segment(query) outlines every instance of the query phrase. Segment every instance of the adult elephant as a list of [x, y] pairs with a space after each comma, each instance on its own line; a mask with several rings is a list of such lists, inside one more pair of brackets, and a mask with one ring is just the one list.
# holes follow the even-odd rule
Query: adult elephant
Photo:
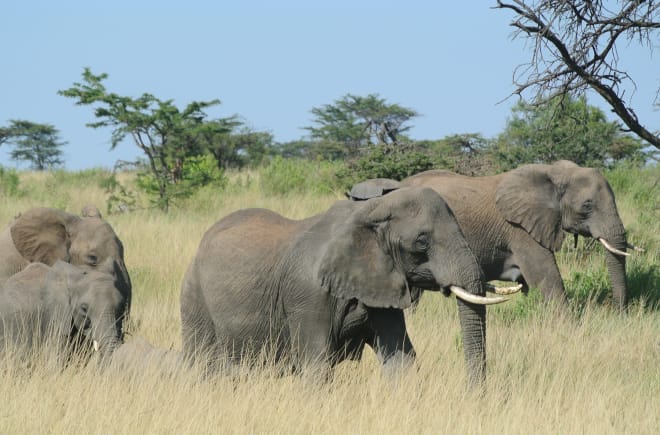
[[9, 278], [0, 288], [0, 352], [12, 346], [19, 349], [23, 346], [31, 347], [36, 344], [58, 345], [59, 354], [67, 358], [73, 351], [99, 350], [102, 360], [107, 357], [122, 343], [122, 325], [125, 302], [123, 294], [115, 285], [115, 280], [111, 273], [112, 265], [108, 259], [98, 270], [88, 271], [58, 260], [52, 267], [41, 263], [32, 263], [20, 272]]
[[470, 384], [481, 383], [485, 377], [485, 303], [499, 302], [505, 298], [485, 298], [482, 272], [447, 205], [437, 193], [427, 188], [401, 189], [385, 197], [366, 202], [338, 201], [326, 212], [304, 220], [291, 220], [265, 209], [247, 209], [236, 212], [219, 221], [206, 232], [182, 282], [181, 309], [184, 358], [208, 360], [213, 368], [220, 361], [236, 362], [247, 356], [265, 350], [275, 361], [290, 357], [294, 367], [330, 368], [344, 359], [360, 359], [365, 343], [372, 347], [387, 371], [412, 360], [415, 353], [406, 330], [403, 309], [411, 305], [411, 287], [456, 293]]
[[525, 288], [538, 287], [546, 299], [564, 303], [566, 299], [564, 286], [553, 254], [561, 248], [565, 231], [576, 236], [592, 237], [600, 241], [608, 251], [606, 259], [615, 302], [622, 309], [627, 303], [625, 264], [626, 248], [632, 246], [627, 243], [625, 230], [617, 211], [614, 194], [607, 181], [598, 170], [579, 166], [570, 161], [559, 161], [553, 164], [531, 164], [494, 176], [468, 177], [441, 170], [426, 171], [398, 182], [385, 179], [368, 180], [356, 185], [348, 195], [353, 199], [365, 199], [381, 195], [402, 186], [429, 186], [442, 195], [453, 211], [488, 280], [502, 279], [522, 282]]
[[130, 277], [125, 265], [123, 244], [110, 225], [104, 220], [96, 207], [87, 205], [82, 212], [82, 217], [58, 209], [48, 208], [33, 208], [19, 215], [0, 235], [0, 284], [33, 262], [40, 262], [52, 266], [56, 261], [61, 260], [75, 265], [87, 270], [95, 270], [109, 259], [111, 259], [112, 273], [116, 280], [116, 286], [122, 293], [126, 306], [124, 310], [127, 315], [130, 307], [132, 288]]

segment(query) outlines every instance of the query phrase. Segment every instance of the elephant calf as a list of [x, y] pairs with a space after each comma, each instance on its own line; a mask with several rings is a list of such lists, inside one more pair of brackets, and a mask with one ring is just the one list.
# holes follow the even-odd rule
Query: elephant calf
[[171, 375], [176, 373], [181, 367], [181, 353], [177, 351], [158, 348], [154, 346], [146, 340], [140, 337], [136, 337], [122, 344], [112, 355], [111, 366], [125, 373], [132, 371], [139, 374], [143, 374], [150, 370], [158, 372], [164, 375]]
[[414, 359], [415, 351], [407, 333], [403, 310], [412, 303], [411, 289], [418, 287], [456, 293], [457, 298], [470, 384], [479, 383], [485, 378], [485, 304], [494, 300], [485, 297], [482, 272], [452, 213], [440, 196], [430, 188], [400, 189], [388, 196], [365, 202], [338, 201], [326, 212], [304, 220], [291, 220], [265, 209], [247, 209], [236, 212], [219, 221], [206, 232], [182, 282], [181, 303], [183, 350], [185, 359], [207, 362], [213, 368], [218, 368], [220, 362], [237, 362], [249, 355], [264, 351], [277, 362], [285, 358], [297, 367], [329, 368], [345, 359], [360, 359], [365, 343], [372, 348], [387, 369]]
[[58, 346], [58, 351], [68, 354], [74, 351], [99, 350], [102, 360], [112, 353], [122, 340], [123, 311], [125, 303], [124, 296], [115, 285], [115, 279], [109, 271], [111, 267], [110, 260], [99, 266], [100, 270], [88, 271], [58, 260], [52, 267], [41, 263], [32, 263], [22, 271], [9, 278], [0, 288], [0, 353], [12, 346], [18, 349], [22, 347], [42, 344]]
[[110, 258], [117, 288], [121, 291], [126, 305], [124, 311], [129, 314], [132, 290], [130, 277], [124, 263], [123, 245], [111, 226], [103, 219], [98, 209], [93, 206], [87, 206], [82, 210], [81, 217], [61, 210], [50, 208], [34, 208], [20, 214], [0, 235], [0, 285], [13, 275], [19, 272], [33, 262], [40, 262], [51, 266], [60, 259], [86, 270], [96, 270]]

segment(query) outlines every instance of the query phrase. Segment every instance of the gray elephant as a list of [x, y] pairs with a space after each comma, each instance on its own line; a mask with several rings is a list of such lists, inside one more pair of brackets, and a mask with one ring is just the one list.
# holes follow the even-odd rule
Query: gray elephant
[[82, 216], [77, 216], [57, 209], [47, 208], [33, 208], [19, 215], [0, 235], [0, 284], [32, 262], [40, 262], [52, 266], [58, 259], [78, 266], [86, 270], [95, 270], [108, 259], [112, 259], [113, 274], [117, 280], [116, 284], [123, 296], [126, 306], [124, 312], [129, 314], [132, 289], [130, 277], [124, 262], [123, 244], [109, 224], [104, 220], [96, 207], [88, 206], [83, 209]]
[[122, 325], [125, 302], [123, 294], [115, 285], [115, 279], [112, 275], [112, 260], [106, 260], [97, 270], [87, 271], [62, 261], [57, 261], [52, 267], [41, 263], [31, 263], [25, 269], [9, 278], [0, 288], [0, 352], [12, 346], [19, 349], [25, 346], [29, 347], [45, 343], [58, 346], [59, 354], [68, 357], [74, 352], [99, 351], [102, 359], [110, 355], [122, 341]]
[[[531, 164], [494, 176], [468, 177], [441, 170], [432, 170], [415, 175], [401, 181], [398, 186], [428, 186], [441, 194], [453, 211], [488, 280], [502, 279], [522, 282], [525, 288], [538, 287], [546, 299], [563, 303], [566, 299], [563, 283], [553, 254], [561, 248], [565, 231], [576, 236], [592, 237], [599, 240], [608, 251], [606, 259], [615, 302], [622, 309], [627, 303], [625, 264], [626, 249], [633, 246], [627, 243], [625, 230], [617, 211], [614, 195], [607, 181], [596, 169], [581, 167], [569, 161], [560, 161], [551, 165]], [[353, 199], [366, 199], [384, 194], [397, 188], [394, 180], [375, 179], [356, 184], [348, 195]]]
[[387, 372], [411, 361], [416, 354], [407, 333], [403, 310], [412, 303], [411, 289], [416, 287], [456, 293], [470, 385], [479, 384], [485, 379], [485, 304], [505, 299], [484, 297], [483, 275], [449, 208], [437, 193], [427, 188], [400, 189], [385, 197], [366, 202], [338, 201], [326, 212], [301, 221], [291, 220], [265, 209], [247, 209], [236, 212], [219, 221], [206, 232], [182, 282], [181, 305], [183, 352], [186, 360], [209, 361], [212, 368], [220, 365], [218, 361], [231, 363], [264, 350], [274, 361], [290, 361], [296, 369], [313, 367], [325, 371], [344, 359], [360, 359], [365, 344], [372, 347]]

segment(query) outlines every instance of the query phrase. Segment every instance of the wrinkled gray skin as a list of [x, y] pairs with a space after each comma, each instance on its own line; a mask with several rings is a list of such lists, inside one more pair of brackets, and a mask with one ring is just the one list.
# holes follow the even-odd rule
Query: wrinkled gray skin
[[122, 341], [122, 323], [125, 301], [121, 292], [115, 287], [111, 260], [99, 266], [99, 270], [88, 271], [58, 260], [52, 267], [41, 263], [31, 263], [25, 269], [9, 278], [0, 288], [0, 352], [6, 348], [5, 340], [10, 340], [16, 348], [42, 343], [52, 344], [54, 339], [63, 355], [69, 355], [75, 350], [84, 352], [93, 350], [93, 341], [97, 341], [102, 360], [108, 357]]
[[123, 373], [128, 373], [133, 372], [141, 374], [150, 371], [158, 372], [163, 375], [172, 375], [182, 368], [182, 362], [181, 353], [177, 351], [158, 348], [154, 346], [146, 340], [140, 337], [134, 337], [117, 348], [112, 355], [110, 366], [118, 369]]
[[[211, 367], [226, 359], [231, 363], [241, 360], [243, 355], [264, 350], [276, 361], [291, 357], [294, 367], [326, 370], [345, 359], [360, 359], [365, 344], [372, 347], [387, 372], [413, 361], [415, 353], [407, 332], [402, 309], [411, 305], [411, 288], [416, 287], [446, 291], [449, 285], [457, 285], [474, 294], [485, 295], [482, 273], [450, 210], [440, 196], [432, 190], [416, 188], [396, 191], [384, 197], [365, 202], [338, 201], [325, 213], [300, 221], [290, 220], [265, 209], [247, 209], [236, 212], [219, 221], [206, 232], [182, 283], [181, 306], [184, 357], [192, 360], [209, 359]], [[481, 383], [485, 378], [485, 307], [457, 299], [470, 385]]]
[[[586, 237], [604, 238], [615, 248], [625, 252], [627, 243], [625, 230], [617, 211], [614, 195], [607, 181], [596, 169], [580, 167], [569, 161], [560, 161], [551, 165], [537, 164], [525, 165], [500, 175], [481, 177], [467, 177], [440, 170], [423, 172], [403, 180], [399, 186], [428, 186], [439, 192], [452, 209], [488, 280], [504, 279], [523, 283], [525, 291], [528, 287], [539, 288], [546, 300], [553, 300], [563, 304], [566, 298], [563, 282], [553, 254], [561, 248], [565, 232]], [[627, 301], [627, 289], [625, 271], [625, 258], [606, 251], [606, 260], [615, 302], [623, 310]], [[382, 178], [358, 183], [348, 195], [354, 199], [368, 199], [393, 188], [392, 179], [384, 187]]]
[[108, 259], [112, 260], [113, 275], [126, 303], [125, 314], [129, 314], [132, 289], [130, 278], [124, 262], [123, 245], [110, 225], [104, 220], [96, 207], [88, 206], [83, 209], [81, 217], [57, 209], [47, 208], [33, 208], [19, 215], [0, 235], [0, 285], [11, 276], [19, 272], [33, 262], [40, 262], [52, 266], [58, 259], [78, 266], [86, 270], [95, 270]]

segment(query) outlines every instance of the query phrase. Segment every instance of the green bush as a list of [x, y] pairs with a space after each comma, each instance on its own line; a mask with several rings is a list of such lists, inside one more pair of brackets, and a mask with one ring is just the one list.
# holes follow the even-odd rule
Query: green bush
[[16, 170], [7, 168], [0, 166], [0, 192], [5, 196], [19, 196], [21, 192], [20, 193], [19, 186], [20, 182], [18, 174]]
[[380, 145], [369, 147], [361, 156], [347, 163], [345, 168], [337, 172], [337, 176], [344, 187], [348, 187], [360, 181], [371, 178], [387, 178], [399, 180], [434, 167], [433, 159], [427, 154], [411, 145]]
[[316, 161], [299, 159], [285, 159], [278, 156], [273, 159], [261, 170], [260, 185], [262, 190], [268, 194], [283, 195], [290, 193], [299, 193], [326, 194], [334, 192], [339, 188], [335, 175], [340, 164], [321, 160]]
[[165, 201], [169, 204], [176, 205], [177, 200], [185, 199], [193, 195], [199, 188], [211, 185], [222, 190], [227, 182], [223, 169], [218, 168], [217, 164], [212, 155], [201, 155], [186, 158], [182, 164], [180, 179], [176, 182], [172, 182], [167, 186], [166, 197], [161, 197], [159, 190], [159, 185], [158, 181], [152, 172], [143, 171], [137, 174], [137, 186], [151, 197], [150, 201], [152, 205], [164, 210], [168, 209], [161, 203]]
[[131, 211], [137, 208], [137, 193], [126, 186], [119, 181], [114, 173], [102, 180], [98, 185], [103, 188], [107, 196], [106, 207], [107, 214], [112, 214]]
[[207, 186], [222, 190], [228, 182], [223, 169], [219, 168], [213, 156], [209, 155], [187, 157], [181, 166], [181, 175], [177, 182], [170, 181], [165, 192], [165, 197], [161, 197], [159, 189], [159, 182], [152, 172], [150, 172], [142, 166], [138, 166], [135, 182], [136, 191], [121, 183], [114, 174], [103, 178], [99, 184], [106, 192], [108, 196], [107, 203], [107, 209], [108, 213], [124, 212], [147, 207], [149, 205], [141, 204], [139, 190], [145, 193], [151, 206], [165, 210], [168, 207], [163, 207], [162, 201], [166, 201], [168, 205], [180, 205], [181, 201], [192, 196], [201, 188]]

